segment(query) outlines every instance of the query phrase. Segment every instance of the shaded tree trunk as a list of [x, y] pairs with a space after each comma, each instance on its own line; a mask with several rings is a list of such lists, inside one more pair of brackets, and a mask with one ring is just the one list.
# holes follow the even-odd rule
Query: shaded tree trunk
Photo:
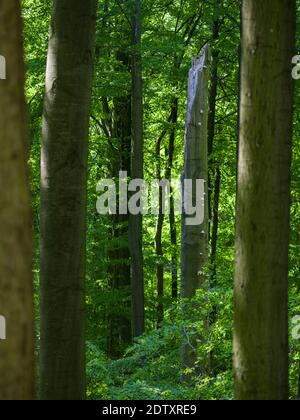
[[178, 262], [177, 253], [177, 232], [175, 216], [174, 202], [174, 198], [172, 195], [172, 190], [171, 188], [170, 207], [170, 213], [169, 217], [170, 227], [171, 254], [171, 279], [172, 277], [171, 295], [174, 300], [178, 300], [178, 273], [177, 266]]
[[[118, 302], [118, 307], [114, 310], [119, 314], [111, 316], [111, 325], [109, 337], [109, 355], [112, 357], [120, 357], [126, 348], [132, 341], [131, 318], [130, 289], [131, 284], [130, 267], [130, 257], [128, 231], [129, 225], [129, 216], [120, 214], [113, 215], [111, 233], [113, 241], [113, 248], [109, 255], [110, 261], [108, 269], [111, 280], [111, 287], [121, 293], [122, 301]], [[113, 162], [112, 175], [115, 179], [119, 177], [119, 171], [126, 171], [129, 178], [131, 174], [131, 94], [114, 98], [114, 135], [116, 142], [117, 151], [112, 159]], [[119, 63], [130, 71], [130, 60], [128, 54], [119, 51], [117, 54], [117, 59]], [[119, 201], [119, 198], [117, 201], [117, 210]]]
[[155, 241], [155, 245], [156, 255], [159, 259], [157, 263], [156, 271], [157, 281], [157, 327], [159, 328], [163, 322], [164, 316], [164, 306], [163, 302], [164, 294], [164, 265], [162, 261], [163, 256], [162, 237], [162, 232], [164, 219], [164, 215], [162, 212], [162, 193], [160, 190], [159, 197], [159, 213], [156, 231]]
[[79, 400], [85, 398], [84, 316], [85, 239], [86, 225], [86, 180], [89, 118], [97, 0], [55, 0], [53, 6], [46, 76], [46, 86], [44, 107], [41, 167], [41, 347], [41, 386], [40, 395], [42, 399], [63, 400]]
[[[208, 142], [208, 156], [211, 156], [213, 149], [213, 145], [215, 134], [215, 123], [216, 109], [216, 105], [218, 82], [218, 62], [219, 50], [213, 50], [212, 54], [211, 75], [210, 79], [209, 102], [208, 125], [208, 136], [207, 134]], [[212, 41], [216, 41], [219, 37], [220, 25], [220, 21], [218, 20], [214, 22], [213, 28]]]
[[[212, 158], [215, 133], [216, 102], [217, 97], [218, 85], [218, 62], [219, 50], [213, 49], [212, 55], [211, 74], [210, 80], [209, 101], [208, 124], [208, 132], [207, 136], [208, 146], [208, 163], [209, 167], [208, 178], [208, 197], [209, 219], [209, 239], [213, 240], [210, 238], [211, 230], [211, 222], [213, 217], [212, 200], [213, 192], [214, 192], [211, 178], [213, 177], [212, 172], [213, 174], [214, 163]], [[218, 18], [213, 24], [212, 38], [212, 42], [217, 40], [219, 38], [220, 26], [220, 21]]]
[[[177, 266], [178, 262], [177, 255], [177, 231], [175, 217], [175, 213], [173, 192], [171, 187], [170, 194], [171, 192], [170, 203], [170, 211], [169, 218], [170, 230], [171, 252], [171, 272], [172, 284], [171, 288], [172, 292], [172, 298], [176, 300], [178, 296], [178, 275]], [[168, 157], [166, 175], [166, 179], [171, 180], [172, 176], [173, 163], [175, 146], [176, 130], [175, 125], [177, 124], [178, 116], [178, 97], [174, 97], [172, 101], [171, 121], [172, 126], [169, 138], [168, 152]]]
[[298, 385], [298, 398], [300, 401], [300, 361], [299, 363], [299, 370]]
[[0, 51], [5, 59], [6, 73], [6, 79], [0, 81], [0, 125], [1, 129], [0, 142], [0, 292], [0, 312], [2, 327], [6, 327], [5, 341], [0, 340], [0, 400], [32, 400], [34, 395], [33, 376], [33, 357], [34, 351], [32, 265], [32, 234], [29, 183], [28, 184], [26, 111], [24, 93], [24, 73], [22, 35], [21, 13], [19, 0], [0, 0]]
[[[157, 293], [157, 327], [160, 327], [162, 322], [164, 318], [164, 306], [163, 302], [164, 292], [164, 265], [162, 261], [163, 256], [162, 235], [163, 227], [165, 216], [163, 210], [163, 192], [161, 187], [159, 187], [159, 195], [158, 214], [156, 227], [155, 240], [155, 252], [158, 260], [156, 266]], [[157, 167], [156, 170], [156, 178], [159, 182], [162, 178], [161, 173], [161, 146], [164, 135], [161, 135], [157, 141], [156, 148]]]
[[[134, 0], [134, 9], [132, 22], [133, 34], [133, 47], [136, 49], [132, 55], [132, 158], [131, 162], [132, 174], [132, 179], [143, 179], [143, 94], [142, 79], [141, 56], [141, 0]], [[143, 238], [143, 221], [142, 214], [129, 216], [129, 234], [131, 261], [132, 302], [132, 328], [134, 337], [142, 335], [144, 331], [144, 285], [143, 252], [142, 246]]]
[[218, 166], [215, 173], [214, 186], [214, 197], [212, 213], [212, 223], [211, 246], [211, 252], [210, 259], [212, 274], [211, 272], [212, 281], [212, 285], [214, 285], [216, 273], [216, 264], [217, 244], [218, 236], [219, 214], [219, 200], [220, 194], [221, 176], [221, 172]]
[[290, 66], [295, 44], [295, 0], [266, 0], [262, 2], [244, 0], [242, 15], [243, 20], [240, 119], [239, 145], [236, 241], [234, 333], [234, 355], [235, 395], [237, 400], [284, 400], [288, 398], [288, 312], [287, 308], [288, 280], [289, 211], [290, 201], [290, 163], [291, 157], [293, 85]]
[[[155, 249], [156, 255], [158, 259], [156, 267], [157, 289], [157, 327], [160, 327], [164, 317], [164, 307], [163, 303], [164, 291], [164, 265], [162, 260], [163, 256], [162, 235], [164, 219], [163, 204], [163, 189], [159, 186], [159, 205], [157, 223], [156, 227], [155, 242]], [[162, 141], [166, 133], [164, 131], [157, 140], [156, 147], [157, 168], [156, 169], [156, 178], [158, 181], [162, 181], [161, 170], [161, 151]]]
[[[163, 250], [162, 241], [163, 224], [165, 219], [164, 213], [163, 192], [161, 187], [159, 190], [159, 209], [156, 229], [155, 244], [156, 256], [161, 259], [157, 264], [157, 292], [158, 302], [157, 306], [158, 314], [158, 320], [157, 324], [159, 327], [163, 320], [164, 314], [163, 298], [164, 296], [164, 265], [161, 260], [164, 254]], [[170, 184], [170, 200], [169, 219], [170, 231], [171, 253], [171, 274], [172, 282], [171, 287], [172, 298], [177, 299], [178, 293], [177, 259], [177, 233], [175, 219], [175, 208], [172, 187]], [[171, 182], [176, 133], [175, 128], [178, 116], [178, 99], [176, 95], [171, 101], [171, 112], [167, 122], [173, 124], [170, 131], [168, 148], [166, 150], [167, 157], [165, 173], [165, 179]], [[156, 178], [160, 181], [162, 180], [161, 169], [161, 151], [163, 139], [167, 133], [167, 129], [164, 129], [158, 138], [156, 144], [157, 167], [156, 174]], [[178, 64], [175, 59], [174, 72], [178, 70]]]

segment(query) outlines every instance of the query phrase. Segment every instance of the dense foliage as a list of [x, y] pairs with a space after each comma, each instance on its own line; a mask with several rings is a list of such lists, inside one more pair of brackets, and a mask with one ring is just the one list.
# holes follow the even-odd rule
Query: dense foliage
[[[142, 59], [143, 63], [145, 129], [145, 178], [149, 180], [156, 177], [158, 166], [164, 173], [168, 160], [168, 132], [175, 131], [175, 149], [171, 177], [180, 178], [183, 166], [183, 150], [187, 76], [192, 58], [198, 54], [205, 43], [209, 42], [217, 69], [217, 90], [215, 128], [212, 152], [209, 157], [210, 176], [213, 181], [217, 168], [221, 174], [217, 252], [213, 265], [206, 268], [208, 284], [189, 304], [189, 324], [198, 340], [196, 368], [190, 372], [182, 372], [180, 358], [182, 331], [182, 302], [172, 298], [171, 288], [174, 248], [170, 243], [170, 230], [168, 220], [164, 220], [162, 240], [163, 256], [156, 255], [154, 241], [157, 216], [147, 215], [144, 219], [144, 254], [146, 306], [146, 333], [129, 347], [120, 347], [115, 355], [109, 354], [110, 320], [124, 313], [130, 299], [130, 288], [116, 289], [112, 287], [109, 274], [113, 268], [110, 253], [126, 239], [126, 234], [117, 238], [112, 237], [110, 217], [96, 214], [96, 184], [101, 179], [115, 176], [111, 165], [118, 155], [117, 139], [106, 129], [112, 124], [115, 101], [129, 94], [131, 76], [127, 65], [117, 59], [118, 52], [129, 55], [132, 51], [128, 13], [122, 1], [101, 1], [97, 21], [96, 57], [90, 127], [88, 178], [87, 270], [86, 281], [87, 329], [86, 339], [87, 359], [88, 399], [233, 399], [232, 360], [232, 306], [235, 210], [238, 88], [240, 31], [239, 0], [224, 0], [216, 2], [193, 0], [144, 0], [143, 7]], [[32, 193], [34, 202], [36, 313], [38, 319], [38, 289], [39, 267], [38, 263], [40, 148], [44, 82], [49, 20], [51, 13], [51, 2], [43, 0], [23, 0], [23, 15], [25, 23], [25, 41], [27, 72], [26, 90], [30, 123], [30, 160]], [[300, 92], [297, 84], [295, 112], [293, 156], [290, 264], [290, 319], [300, 311], [299, 276], [300, 194]], [[300, 343], [291, 337], [290, 350], [291, 399], [297, 398], [300, 354]], [[156, 264], [163, 264], [165, 284], [164, 297], [164, 320], [161, 328], [157, 329]], [[174, 98], [178, 98], [178, 120], [170, 123], [171, 104]], [[175, 216], [178, 241], [175, 251], [177, 261], [180, 261], [180, 216]], [[158, 154], [157, 139], [165, 131]], [[37, 333], [36, 349], [38, 358], [39, 348], [39, 333]], [[212, 181], [210, 198], [213, 203], [214, 186]], [[218, 34], [213, 35], [213, 27], [218, 24]], [[114, 266], [125, 262], [113, 259]], [[192, 383], [183, 378], [192, 375]], [[205, 368], [199, 373], [198, 367], [204, 364]], [[208, 319], [208, 325], [203, 323], [203, 319]]]

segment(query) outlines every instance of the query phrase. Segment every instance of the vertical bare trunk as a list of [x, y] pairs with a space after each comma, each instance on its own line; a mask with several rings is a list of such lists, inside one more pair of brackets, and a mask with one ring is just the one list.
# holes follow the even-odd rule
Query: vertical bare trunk
[[160, 190], [159, 197], [159, 213], [156, 232], [155, 240], [155, 244], [156, 256], [160, 259], [157, 263], [156, 273], [157, 279], [157, 327], [159, 328], [163, 322], [164, 316], [164, 306], [163, 302], [164, 294], [164, 265], [162, 261], [163, 256], [162, 237], [162, 232], [164, 219], [164, 215], [162, 212], [162, 193]]
[[[173, 192], [171, 187], [171, 189], [169, 222], [170, 226], [171, 256], [171, 262], [172, 294], [172, 298], [176, 300], [178, 296], [178, 281], [177, 262], [178, 264], [177, 255], [177, 233], [175, 217], [174, 198], [172, 194]], [[174, 153], [175, 146], [176, 130], [175, 126], [177, 122], [178, 118], [178, 97], [174, 97], [172, 101], [172, 106], [171, 117], [170, 122], [173, 124], [169, 138], [168, 155], [167, 167], [166, 174], [166, 179], [171, 180], [172, 176]]]
[[[213, 146], [215, 134], [215, 126], [216, 106], [216, 102], [218, 86], [218, 62], [219, 50], [213, 50], [212, 54], [211, 75], [210, 79], [209, 102], [208, 125], [208, 157], [212, 154], [213, 150]], [[215, 21], [213, 26], [212, 41], [216, 41], [219, 38], [220, 24], [219, 20]]]
[[291, 58], [294, 52], [295, 40], [295, 19], [296, 13], [294, 0], [266, 0], [262, 2], [243, 0], [243, 11], [241, 91], [239, 147], [236, 241], [234, 338], [235, 395], [238, 400], [284, 400], [288, 398], [288, 321], [287, 316], [289, 220], [290, 192], [290, 162], [291, 158], [293, 85], [291, 74]]
[[[164, 317], [164, 307], [163, 303], [164, 291], [164, 265], [162, 261], [162, 258], [164, 254], [163, 250], [162, 239], [163, 226], [165, 218], [163, 210], [164, 208], [162, 187], [159, 190], [159, 209], [156, 229], [155, 242], [155, 246], [156, 254], [159, 259], [156, 272], [157, 276], [157, 293], [158, 301], [157, 305], [158, 319], [157, 325], [160, 326]], [[171, 252], [171, 273], [172, 283], [171, 287], [172, 291], [172, 298], [177, 299], [178, 293], [177, 258], [177, 235], [175, 219], [175, 208], [172, 188], [170, 185], [170, 205], [169, 218], [170, 230]], [[173, 124], [169, 136], [169, 140], [168, 149], [166, 150], [167, 158], [165, 173], [165, 179], [171, 182], [174, 152], [175, 142], [175, 124], [177, 123], [178, 113], [178, 99], [175, 95], [171, 102], [171, 111], [168, 120], [169, 123]], [[167, 132], [165, 128], [157, 139], [156, 148], [157, 163], [156, 178], [160, 181], [162, 180], [161, 161], [161, 154], [162, 142]], [[179, 67], [175, 60], [174, 71]]]
[[33, 300], [32, 275], [32, 236], [30, 198], [26, 160], [27, 152], [26, 111], [24, 93], [24, 75], [21, 13], [19, 0], [0, 0], [0, 50], [6, 62], [6, 80], [0, 80], [0, 125], [1, 129], [0, 138], [0, 316], [6, 327], [5, 341], [0, 340], [0, 400], [28, 400], [33, 399]]
[[172, 195], [172, 190], [171, 188], [170, 207], [170, 213], [169, 217], [170, 229], [171, 251], [171, 276], [172, 280], [171, 293], [172, 299], [177, 300], [178, 296], [178, 273], [177, 266], [178, 262], [177, 253], [177, 232], [175, 216], [174, 199]]
[[[196, 180], [205, 180], [205, 194], [203, 198], [204, 212], [204, 218], [202, 224], [192, 225], [187, 225], [187, 219], [189, 216], [183, 210], [182, 226], [181, 287], [181, 296], [184, 298], [192, 298], [205, 281], [204, 269], [207, 263], [208, 257], [208, 211], [207, 188], [208, 169], [207, 156], [207, 127], [208, 105], [208, 84], [209, 72], [208, 68], [210, 59], [209, 49], [206, 45], [199, 58], [195, 60], [189, 76], [188, 105], [186, 123], [185, 146], [185, 159], [183, 180], [193, 180], [193, 203], [196, 203]], [[184, 326], [185, 340], [186, 342], [183, 348], [182, 354], [184, 366], [193, 366], [196, 357], [194, 349], [196, 344], [192, 345], [189, 339], [189, 333]]]
[[199, 59], [195, 60], [189, 76], [188, 106], [186, 127], [185, 144], [185, 151], [184, 178], [193, 180], [193, 203], [195, 203], [196, 191], [195, 185], [197, 180], [203, 179], [206, 186], [204, 200], [204, 219], [202, 225], [187, 225], [186, 220], [189, 216], [183, 211], [182, 236], [182, 297], [192, 297], [204, 281], [203, 270], [208, 258], [208, 211], [207, 188], [207, 134], [208, 94], [208, 76], [209, 54], [208, 47], [205, 47]]
[[[130, 270], [130, 259], [128, 233], [129, 219], [129, 215], [116, 214], [112, 219], [112, 229], [111, 233], [113, 241], [112, 250], [109, 254], [110, 263], [108, 268], [111, 279], [111, 287], [122, 295], [122, 300], [115, 303], [113, 310], [114, 314], [110, 316], [111, 320], [111, 326], [109, 336], [109, 355], [112, 357], [120, 357], [132, 340], [131, 321], [131, 307], [129, 297], [131, 281]], [[126, 171], [129, 178], [131, 173], [131, 166], [130, 162], [131, 152], [131, 94], [114, 98], [114, 136], [116, 140], [116, 146], [118, 150], [111, 152], [114, 154], [111, 159], [113, 168], [111, 172], [113, 178], [118, 178], [120, 171]], [[120, 51], [116, 54], [118, 62], [130, 70], [129, 55]], [[118, 210], [119, 199], [117, 199], [117, 208]]]
[[86, 225], [86, 178], [89, 119], [96, 12], [97, 0], [54, 0], [48, 52], [44, 109], [41, 167], [41, 398], [57, 400], [85, 399], [84, 320], [85, 237]]
[[[158, 329], [161, 325], [164, 317], [164, 307], [163, 303], [164, 291], [164, 265], [162, 261], [163, 256], [162, 235], [164, 219], [163, 204], [163, 189], [159, 186], [159, 205], [157, 223], [156, 227], [155, 242], [155, 249], [156, 255], [158, 259], [156, 268], [157, 286], [157, 325]], [[164, 135], [162, 135], [157, 139], [156, 152], [157, 164], [156, 177], [159, 182], [162, 178], [161, 173], [161, 148], [162, 142]]]
[[[211, 75], [210, 79], [209, 100], [208, 125], [208, 132], [207, 136], [208, 146], [208, 158], [209, 162], [208, 183], [208, 197], [209, 219], [209, 240], [211, 233], [211, 221], [213, 216], [212, 201], [213, 190], [212, 186], [212, 182], [211, 178], [214, 176], [210, 173], [213, 173], [214, 163], [212, 157], [215, 135], [215, 127], [216, 107], [216, 103], [218, 87], [218, 61], [219, 51], [214, 49], [213, 50], [212, 54]], [[216, 20], [213, 24], [212, 37], [212, 41], [216, 41], [219, 37], [220, 27], [220, 21]]]
[[297, 396], [300, 401], [300, 361], [299, 363], [299, 369], [298, 384], [298, 392]]
[[[141, 57], [141, 0], [134, 0], [134, 10], [132, 22], [133, 32], [133, 46], [135, 50], [132, 56], [132, 179], [143, 179], [143, 95], [142, 80]], [[132, 294], [132, 309], [133, 313], [132, 328], [134, 337], [142, 335], [144, 331], [144, 280], [143, 257], [143, 250], [142, 246], [143, 238], [143, 219], [141, 214], [129, 216], [129, 232], [131, 260]]]
[[215, 173], [214, 186], [214, 196], [212, 214], [212, 223], [211, 246], [211, 254], [210, 258], [211, 268], [212, 273], [211, 274], [212, 280], [211, 284], [215, 282], [216, 268], [216, 264], [217, 244], [218, 236], [219, 214], [219, 200], [220, 194], [221, 176], [221, 172], [218, 166]]

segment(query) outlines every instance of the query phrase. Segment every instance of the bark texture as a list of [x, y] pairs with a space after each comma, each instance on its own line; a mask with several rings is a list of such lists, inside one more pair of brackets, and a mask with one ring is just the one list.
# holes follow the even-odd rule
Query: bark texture
[[85, 257], [86, 205], [86, 179], [89, 119], [96, 12], [97, 0], [54, 0], [53, 6], [46, 75], [41, 166], [41, 386], [40, 395], [41, 399], [63, 400], [77, 400], [85, 398], [84, 333], [84, 291]]
[[293, 85], [290, 66], [295, 44], [295, 0], [266, 0], [262, 2], [250, 0], [244, 0], [242, 14], [243, 21], [239, 150], [238, 175], [235, 282], [234, 347], [235, 397], [239, 400], [284, 400], [288, 398], [288, 312], [287, 308], [288, 278], [289, 210], [290, 194], [290, 164], [291, 154]]
[[[183, 208], [182, 223], [182, 242], [181, 265], [181, 296], [184, 298], [191, 298], [196, 294], [196, 290], [202, 286], [206, 279], [204, 271], [206, 265], [208, 261], [208, 201], [207, 188], [208, 172], [207, 149], [207, 130], [208, 108], [208, 89], [210, 54], [208, 44], [203, 49], [200, 58], [194, 59], [192, 68], [189, 75], [188, 90], [188, 104], [186, 122], [185, 145], [185, 156], [183, 180], [193, 180], [193, 193], [192, 191], [193, 205], [196, 201], [196, 180], [205, 180], [205, 194], [202, 198], [202, 204], [204, 207], [204, 218], [202, 224], [194, 225], [187, 225], [187, 220], [188, 216]], [[196, 357], [196, 341], [189, 336], [194, 336], [193, 331], [189, 331], [183, 325], [184, 339], [184, 343], [182, 349], [182, 359], [183, 367], [193, 367]], [[185, 312], [185, 306], [188, 311], [190, 306], [183, 303], [183, 311], [185, 319], [191, 319], [191, 315]]]
[[208, 107], [208, 89], [209, 69], [208, 69], [210, 58], [208, 45], [203, 50], [199, 59], [195, 59], [189, 75], [188, 106], [186, 122], [185, 145], [185, 158], [183, 179], [189, 179], [193, 180], [193, 204], [196, 200], [196, 180], [205, 180], [204, 213], [204, 220], [202, 224], [191, 226], [186, 224], [186, 219], [188, 216], [183, 209], [182, 226], [182, 246], [181, 267], [182, 271], [181, 278], [181, 295], [188, 298], [192, 297], [201, 285], [204, 279], [203, 270], [208, 258], [208, 211], [207, 188], [208, 169], [207, 156], [207, 129]]
[[2, 322], [6, 328], [6, 341], [0, 340], [0, 400], [28, 400], [33, 399], [34, 388], [33, 383], [33, 299], [32, 276], [32, 236], [30, 199], [27, 164], [27, 143], [26, 120], [24, 89], [24, 74], [21, 15], [20, 4], [19, 0], [0, 0], [0, 50], [6, 60], [6, 80], [0, 80], [0, 125], [1, 129], [0, 138], [0, 314]]

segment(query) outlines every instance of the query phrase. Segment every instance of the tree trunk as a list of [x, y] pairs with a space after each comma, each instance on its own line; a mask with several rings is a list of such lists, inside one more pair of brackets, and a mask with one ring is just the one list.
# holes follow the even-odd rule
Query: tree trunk
[[171, 279], [172, 277], [171, 293], [172, 299], [177, 300], [178, 298], [178, 273], [177, 266], [178, 262], [177, 253], [177, 232], [175, 216], [174, 199], [172, 195], [173, 192], [171, 188], [170, 207], [170, 213], [169, 217], [170, 229], [171, 253]]
[[[133, 34], [133, 46], [135, 50], [132, 55], [132, 179], [143, 179], [143, 93], [142, 80], [141, 57], [141, 0], [135, 0], [134, 5], [134, 10], [132, 22]], [[143, 238], [143, 221], [142, 214], [130, 215], [129, 220], [129, 232], [131, 260], [132, 296], [132, 309], [133, 313], [132, 320], [132, 328], [134, 337], [142, 335], [144, 331], [144, 285], [143, 252], [142, 246]]]
[[[117, 210], [118, 214], [112, 216], [112, 227], [111, 232], [113, 247], [112, 251], [108, 255], [110, 260], [108, 269], [111, 280], [111, 287], [121, 293], [122, 301], [115, 302], [118, 307], [114, 307], [114, 313], [119, 314], [110, 316], [111, 320], [111, 327], [109, 335], [109, 355], [114, 358], [122, 355], [132, 340], [131, 321], [131, 308], [129, 296], [131, 283], [130, 268], [130, 260], [128, 233], [129, 221], [129, 216], [120, 214]], [[120, 171], [126, 171], [129, 178], [131, 171], [130, 159], [131, 153], [131, 95], [125, 95], [121, 97], [114, 98], [114, 136], [116, 141], [117, 153], [114, 150], [114, 155], [111, 160], [114, 164], [111, 172], [113, 178], [118, 178]], [[120, 51], [117, 54], [117, 59], [120, 64], [130, 70], [129, 55]], [[117, 202], [117, 209], [119, 208], [119, 196]]]
[[63, 400], [77, 400], [85, 398], [84, 316], [85, 239], [86, 225], [86, 181], [89, 117], [90, 105], [96, 12], [97, 0], [54, 0], [49, 45], [46, 78], [46, 87], [44, 107], [41, 167], [41, 388], [40, 395], [42, 399]]
[[[159, 187], [159, 205], [157, 223], [156, 227], [155, 242], [155, 250], [157, 258], [158, 259], [156, 268], [157, 286], [157, 327], [159, 328], [163, 322], [164, 314], [164, 307], [163, 303], [164, 291], [164, 265], [162, 261], [163, 256], [162, 235], [164, 219], [163, 205], [163, 198], [164, 196], [162, 187]], [[156, 150], [157, 164], [156, 177], [158, 181], [162, 181], [161, 172], [161, 145], [163, 136], [160, 136], [157, 142]]]
[[290, 202], [290, 162], [291, 158], [293, 85], [290, 65], [295, 45], [295, 17], [296, 13], [294, 0], [266, 0], [262, 2], [244, 0], [243, 9], [241, 92], [239, 145], [236, 244], [235, 287], [234, 342], [235, 397], [239, 400], [284, 400], [288, 398], [288, 313], [287, 309], [288, 279], [289, 210]]
[[[171, 181], [175, 142], [175, 124], [177, 123], [178, 113], [178, 99], [176, 95], [171, 101], [171, 111], [167, 122], [173, 124], [169, 136], [169, 143], [166, 151], [167, 157], [165, 172], [165, 179], [170, 182], [170, 201], [169, 218], [170, 230], [171, 252], [171, 273], [172, 283], [171, 287], [173, 299], [177, 299], [178, 291], [177, 260], [177, 233], [175, 219], [175, 209], [173, 193], [171, 185]], [[164, 317], [164, 307], [163, 303], [164, 291], [164, 263], [161, 261], [164, 254], [162, 242], [163, 224], [165, 219], [163, 198], [163, 190], [160, 186], [159, 191], [159, 209], [156, 229], [155, 242], [155, 248], [156, 254], [159, 259], [156, 272], [157, 276], [157, 295], [158, 299], [157, 308], [158, 318], [157, 325], [160, 326]], [[162, 142], [167, 132], [165, 128], [158, 138], [156, 144], [157, 167], [156, 174], [157, 181], [162, 181], [161, 168], [161, 154]], [[178, 64], [175, 59], [174, 70], [174, 74], [178, 69]], [[177, 84], [175, 84], [175, 88], [177, 89]]]
[[164, 265], [162, 261], [163, 256], [162, 237], [163, 224], [164, 220], [164, 215], [162, 212], [162, 193], [160, 190], [159, 197], [159, 212], [156, 231], [155, 241], [155, 245], [156, 255], [159, 260], [157, 263], [156, 271], [157, 279], [157, 327], [159, 328], [163, 322], [164, 316], [164, 306], [163, 302], [164, 294]]
[[[177, 256], [177, 233], [175, 217], [175, 213], [173, 191], [171, 187], [170, 194], [170, 211], [169, 218], [170, 230], [171, 252], [171, 272], [172, 284], [171, 288], [172, 292], [172, 298], [177, 301], [178, 295], [178, 278], [177, 265], [178, 261]], [[171, 120], [172, 126], [169, 138], [168, 155], [167, 167], [166, 174], [166, 179], [169, 179], [171, 182], [172, 174], [175, 144], [176, 132], [175, 124], [177, 124], [178, 116], [178, 98], [177, 96], [173, 98], [172, 103]]]
[[221, 172], [218, 166], [215, 173], [214, 188], [214, 196], [212, 216], [212, 223], [211, 246], [211, 255], [210, 259], [211, 269], [211, 286], [214, 286], [216, 273], [216, 264], [217, 244], [218, 236], [219, 214], [219, 200], [220, 194], [221, 176]]
[[299, 363], [299, 369], [298, 384], [298, 394], [297, 395], [299, 401], [300, 399], [300, 361]]
[[[211, 76], [210, 80], [209, 101], [208, 126], [208, 156], [211, 156], [213, 149], [213, 145], [215, 133], [215, 125], [216, 105], [218, 82], [218, 61], [219, 51], [214, 49], [212, 53]], [[216, 41], [219, 37], [220, 25], [220, 21], [216, 20], [213, 26], [212, 41]]]
[[33, 400], [34, 389], [33, 382], [33, 357], [34, 351], [32, 265], [32, 234], [30, 200], [27, 163], [27, 146], [26, 111], [24, 93], [24, 74], [20, 0], [0, 0], [0, 51], [5, 59], [6, 73], [6, 79], [0, 81], [0, 125], [1, 129], [0, 142], [0, 292], [0, 314], [5, 333], [0, 339], [0, 400]]
[[[214, 162], [212, 158], [214, 141], [215, 137], [215, 127], [216, 107], [216, 103], [218, 87], [218, 62], [219, 50], [213, 49], [212, 56], [211, 73], [209, 95], [208, 129], [207, 139], [208, 143], [208, 162], [209, 166], [208, 179], [208, 197], [209, 219], [209, 238], [210, 240], [211, 228], [211, 221], [213, 217], [212, 200], [213, 191], [211, 178], [213, 177], [214, 167]], [[212, 41], [216, 41], [219, 37], [220, 27], [220, 22], [218, 18], [213, 24]]]
[[[188, 105], [186, 126], [185, 143], [185, 147], [184, 180], [189, 179], [195, 181], [203, 179], [206, 186], [204, 200], [204, 219], [202, 225], [187, 225], [186, 220], [189, 216], [183, 210], [182, 225], [182, 297], [191, 297], [195, 295], [196, 290], [200, 288], [205, 278], [203, 274], [203, 270], [208, 258], [208, 211], [207, 188], [207, 145], [208, 77], [209, 53], [208, 47], [205, 47], [199, 59], [194, 61], [189, 77]], [[194, 182], [193, 185], [193, 204], [195, 201], [196, 191]]]
[[[207, 127], [208, 105], [208, 84], [209, 72], [208, 68], [210, 59], [209, 50], [208, 46], [205, 46], [199, 59], [194, 60], [189, 76], [188, 105], [186, 122], [185, 145], [185, 159], [183, 180], [189, 179], [193, 180], [193, 204], [196, 200], [196, 180], [205, 180], [205, 194], [203, 198], [204, 214], [204, 218], [202, 224], [192, 225], [186, 225], [188, 216], [183, 208], [182, 225], [182, 245], [181, 268], [181, 296], [184, 298], [192, 298], [198, 289], [202, 286], [206, 279], [204, 272], [205, 266], [208, 260], [208, 211], [207, 188], [208, 169], [207, 156]], [[196, 343], [192, 344], [189, 338], [189, 332], [184, 325], [185, 341], [182, 352], [183, 362], [183, 366], [189, 367], [193, 366], [196, 357], [195, 350]]]

